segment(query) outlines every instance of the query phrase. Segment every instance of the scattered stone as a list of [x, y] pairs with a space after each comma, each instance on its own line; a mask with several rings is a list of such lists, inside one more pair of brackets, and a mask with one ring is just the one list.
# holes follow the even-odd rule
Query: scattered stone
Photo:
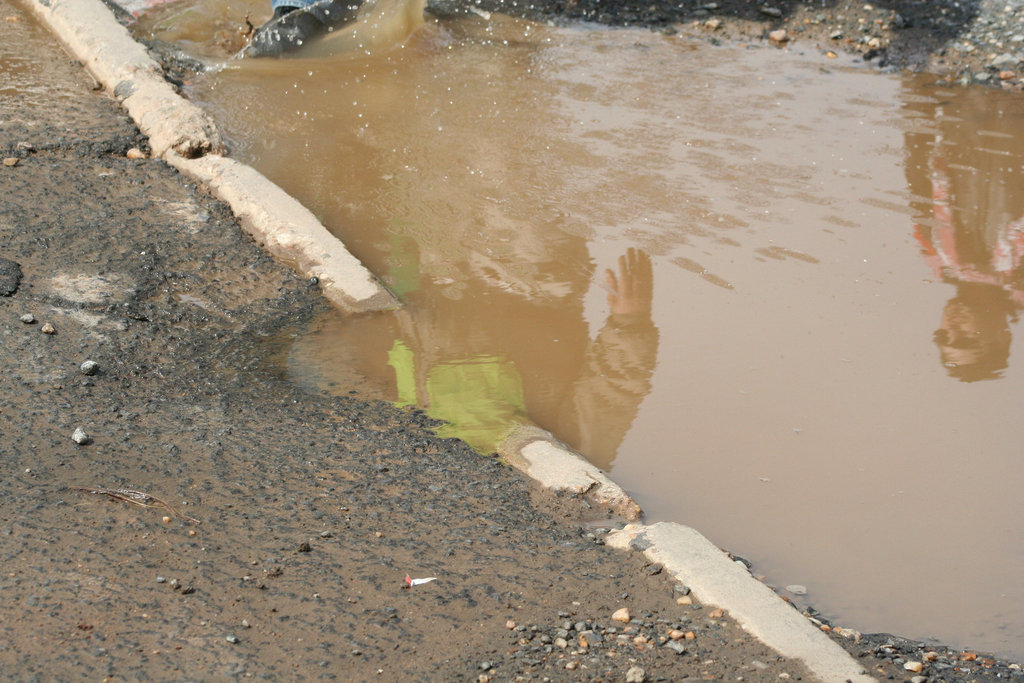
[[779, 29], [770, 32], [768, 36], [771, 41], [777, 43], [784, 43], [788, 41], [789, 37], [788, 32], [784, 29]]
[[830, 39], [835, 40], [839, 40], [843, 38], [843, 32], [839, 30], [835, 30], [829, 35]]
[[566, 649], [568, 646], [568, 642], [562, 637], [556, 637], [553, 642], [555, 646], [561, 649]]
[[1011, 69], [1016, 67], [1021, 60], [1012, 54], [1006, 53], [998, 55], [989, 64], [990, 67], [997, 70], [1004, 69]]
[[841, 627], [833, 627], [833, 632], [843, 637], [857, 642], [861, 642], [862, 635], [859, 631], [852, 629]]
[[685, 639], [686, 633], [680, 630], [676, 629], [669, 630], [668, 637], [672, 640], [680, 640]]
[[49, 335], [54, 335], [56, 332], [55, 327], [51, 323], [47, 322], [42, 325], [40, 329], [42, 333]]
[[19, 286], [23, 275], [19, 264], [11, 260], [0, 258], [0, 296], [11, 296], [16, 292]]
[[489, 661], [481, 661], [478, 665], [479, 669], [486, 671], [492, 668], [493, 664]]
[[31, 313], [27, 314], [20, 315], [20, 322], [27, 324], [34, 324], [36, 321], [35, 317]]
[[907, 661], [904, 665], [904, 669], [911, 672], [918, 673], [923, 670], [923, 663], [916, 661]]
[[310, 543], [306, 541], [301, 542], [297, 548], [297, 552], [302, 553], [307, 553], [312, 551], [312, 547]]
[[716, 18], [712, 18], [704, 22], [704, 27], [710, 30], [716, 30], [722, 27], [722, 21]]
[[763, 14], [773, 17], [777, 18], [782, 16], [782, 10], [774, 7], [769, 7], [765, 6], [760, 8], [759, 11]]
[[126, 152], [126, 158], [135, 160], [148, 158], [147, 156], [142, 150], [133, 147]]
[[574, 661], [570, 661], [565, 664], [565, 669], [570, 671], [574, 670], [578, 668], [578, 662]]
[[696, 637], [694, 632], [692, 631], [688, 631], [685, 635], [685, 640], [686, 640], [690, 641], [695, 640]]
[[94, 361], [90, 360], [85, 360], [80, 366], [80, 370], [81, 374], [88, 376], [96, 375], [99, 369], [99, 364]]
[[633, 666], [627, 671], [625, 679], [626, 683], [643, 683], [646, 679], [646, 673], [644, 669], [637, 666]]
[[1016, 72], [1011, 70], [1003, 70], [998, 73], [999, 80], [1010, 80], [1016, 77]]
[[241, 624], [243, 628], [251, 628], [251, 626], [250, 622], [246, 619], [242, 619]]
[[161, 584], [166, 582], [166, 577], [160, 576], [156, 577], [156, 582]]
[[682, 642], [669, 640], [662, 646], [675, 652], [679, 655], [685, 654], [687, 650], [686, 646]]
[[237, 636], [233, 635], [229, 635], [225, 637], [228, 643], [235, 644], [239, 643], [239, 639]]
[[13, 167], [18, 165], [21, 160], [17, 157], [5, 157], [2, 162], [5, 167]]
[[626, 606], [617, 610], [613, 613], [612, 618], [614, 621], [618, 621], [624, 623], [628, 623], [631, 619], [631, 615], [629, 610]]
[[683, 595], [677, 599], [677, 604], [682, 605], [689, 605], [693, 604], [693, 598], [688, 595]]
[[510, 619], [506, 621], [505, 625], [506, 629], [510, 630], [515, 629], [516, 625], [516, 624], [515, 620]]
[[74, 430], [71, 438], [76, 444], [83, 445], [88, 444], [91, 440], [89, 435], [80, 427], [79, 427]]
[[717, 608], [708, 613], [708, 617], [712, 619], [719, 619], [724, 616], [724, 612], [721, 608]]
[[911, 683], [926, 683], [928, 680], [927, 676], [919, 675], [911, 678]]
[[786, 590], [795, 595], [807, 595], [807, 590], [805, 586], [797, 584], [794, 584], [786, 586]]
[[691, 589], [687, 586], [683, 584], [676, 584], [674, 587], [674, 592], [684, 596], [690, 595]]

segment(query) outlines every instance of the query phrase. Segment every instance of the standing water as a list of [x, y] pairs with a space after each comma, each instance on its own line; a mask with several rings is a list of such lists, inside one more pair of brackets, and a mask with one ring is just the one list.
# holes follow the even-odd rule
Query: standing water
[[[291, 350], [290, 371], [297, 381], [345, 392], [356, 385], [453, 423], [444, 429], [487, 451], [509, 423], [532, 420], [580, 450], [634, 494], [652, 520], [681, 520], [750, 560], [772, 585], [804, 584], [809, 603], [842, 625], [1024, 657], [1024, 470], [1022, 459], [1024, 371], [1013, 363], [1017, 319], [1024, 302], [1024, 100], [998, 92], [937, 88], [929, 78], [886, 76], [820, 54], [708, 46], [644, 31], [549, 27], [495, 16], [383, 28], [371, 21], [361, 36], [323, 45], [319, 54], [280, 61], [233, 60], [191, 85], [191, 95], [215, 114], [234, 151], [304, 202], [407, 303], [400, 312], [351, 318], [328, 314]], [[151, 18], [152, 31], [200, 46], [209, 36], [182, 34], [186, 10]]]

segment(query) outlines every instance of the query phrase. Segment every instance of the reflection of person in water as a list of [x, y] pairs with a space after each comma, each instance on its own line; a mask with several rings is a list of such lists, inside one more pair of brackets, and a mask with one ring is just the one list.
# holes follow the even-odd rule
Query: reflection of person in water
[[650, 390], [650, 379], [657, 351], [658, 334], [651, 317], [653, 278], [650, 258], [643, 252], [631, 248], [618, 260], [618, 274], [608, 269], [605, 276], [610, 311], [606, 322], [586, 350], [583, 368], [573, 387], [560, 420], [560, 432], [595, 463], [607, 467], [613, 460], [617, 450], [636, 414], [640, 403]]
[[[442, 295], [420, 303], [412, 296], [415, 313], [406, 310], [396, 314], [397, 327], [387, 361], [395, 373], [399, 402], [423, 406], [431, 416], [452, 424], [439, 432], [463, 438], [482, 451], [493, 450], [511, 425], [530, 421], [542, 424], [600, 466], [608, 467], [649, 389], [657, 348], [657, 331], [650, 317], [653, 286], [651, 261], [644, 252], [631, 249], [619, 259], [617, 272], [605, 272], [610, 313], [600, 332], [590, 341], [582, 315], [582, 296], [588, 271], [575, 270], [576, 263], [559, 273], [553, 262], [535, 274], [537, 286], [547, 291], [546, 295], [535, 289], [534, 296], [523, 296], [524, 279], [496, 272], [492, 263], [484, 280], [498, 286], [479, 292], [465, 292], [456, 301]], [[473, 303], [465, 300], [475, 296], [481, 299]]]
[[[947, 303], [934, 336], [942, 362], [951, 376], [966, 381], [996, 378], [1007, 367], [1011, 337], [1009, 322], [1015, 322], [1024, 303], [1024, 201], [1011, 159], [1024, 156], [1024, 141], [1019, 140], [1019, 131], [1008, 129], [1004, 138], [997, 133], [1014, 122], [993, 114], [991, 104], [982, 92], [973, 92], [943, 106], [928, 105], [941, 133], [935, 135], [916, 133], [907, 135], [908, 160], [906, 173], [917, 198], [930, 197], [931, 205], [920, 213], [931, 217], [915, 227], [915, 236], [936, 276], [958, 288], [955, 296]], [[1014, 150], [994, 150], [1000, 143], [1015, 146]], [[983, 140], [978, 131], [988, 132]], [[954, 105], [963, 110], [948, 111]]]

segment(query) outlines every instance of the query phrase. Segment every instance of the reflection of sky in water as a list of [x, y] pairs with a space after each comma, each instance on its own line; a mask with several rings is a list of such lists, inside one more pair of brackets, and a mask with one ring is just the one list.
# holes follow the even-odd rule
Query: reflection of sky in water
[[[1024, 377], [1016, 365], [1021, 197], [1023, 146], [1020, 102], [993, 92], [947, 91], [851, 68], [819, 56], [692, 46], [676, 38], [629, 31], [574, 31], [475, 21], [427, 26], [404, 47], [370, 59], [353, 57], [238, 65], [192, 87], [222, 122], [237, 151], [307, 204], [409, 302], [404, 312], [353, 320], [329, 318], [292, 353], [310, 382], [326, 379], [342, 355], [392, 397], [415, 401], [456, 420], [531, 419], [559, 434], [614, 471], [655, 519], [680, 519], [753, 560], [774, 582], [807, 584], [814, 606], [863, 631], [881, 630], [1024, 654], [1024, 600], [1019, 416]], [[651, 256], [654, 294], [646, 331], [636, 336], [612, 314], [606, 277], [631, 246]], [[1010, 351], [983, 371], [995, 381], [963, 382], [943, 364], [971, 365], [963, 352], [987, 335]], [[483, 388], [490, 404], [463, 392]]]

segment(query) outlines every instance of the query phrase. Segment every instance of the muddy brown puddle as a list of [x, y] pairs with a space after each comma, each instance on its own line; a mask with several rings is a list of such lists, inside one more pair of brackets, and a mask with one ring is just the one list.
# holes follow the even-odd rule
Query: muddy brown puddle
[[[329, 315], [293, 344], [287, 364], [296, 382], [346, 393], [352, 388], [422, 407], [453, 424], [443, 430], [488, 451], [510, 423], [532, 420], [580, 450], [634, 494], [652, 520], [680, 520], [750, 560], [772, 586], [805, 585], [805, 601], [843, 625], [1024, 657], [1024, 484], [1019, 317], [1024, 301], [1024, 101], [996, 92], [935, 87], [933, 78], [881, 75], [799, 44], [782, 56], [772, 48], [712, 47], [646, 31], [551, 27], [492, 16], [413, 25], [382, 20], [311, 55], [282, 61], [228, 60], [190, 86], [190, 94], [217, 117], [237, 157], [251, 163], [310, 207], [407, 304], [400, 312], [352, 318]], [[209, 58], [211, 3], [194, 2], [146, 17], [151, 29]], [[260, 3], [234, 3], [262, 20]]]

